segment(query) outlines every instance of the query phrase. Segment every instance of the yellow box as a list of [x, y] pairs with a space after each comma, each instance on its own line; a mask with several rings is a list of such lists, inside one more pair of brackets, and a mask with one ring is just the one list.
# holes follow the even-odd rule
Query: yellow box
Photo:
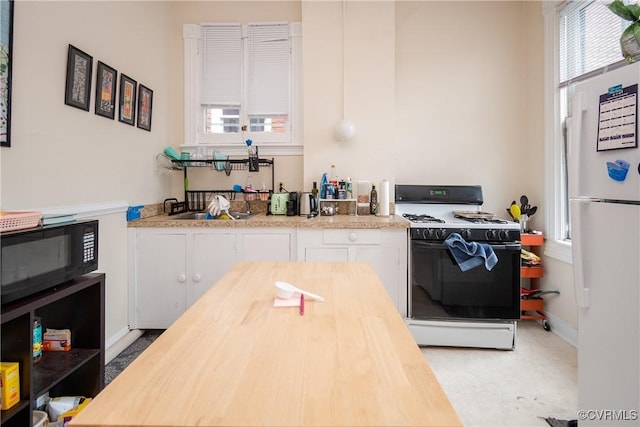
[[20, 401], [20, 386], [19, 367], [19, 363], [15, 362], [0, 362], [0, 409], [5, 410], [10, 408]]

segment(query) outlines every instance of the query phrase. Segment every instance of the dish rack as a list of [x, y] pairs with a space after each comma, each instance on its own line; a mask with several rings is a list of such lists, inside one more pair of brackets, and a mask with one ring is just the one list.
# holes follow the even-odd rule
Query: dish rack
[[39, 226], [41, 216], [41, 212], [0, 212], [0, 232], [18, 230], [31, 228]]
[[[228, 177], [232, 170], [238, 171], [247, 170], [251, 173], [259, 170], [259, 166], [268, 167], [271, 169], [271, 190], [267, 191], [255, 191], [213, 190], [191, 190], [185, 189], [185, 197], [183, 202], [179, 202], [176, 198], [165, 199], [163, 205], [163, 210], [170, 215], [191, 211], [202, 211], [208, 207], [208, 205], [215, 195], [222, 195], [229, 200], [235, 200], [236, 194], [240, 193], [244, 195], [244, 201], [250, 201], [259, 200], [268, 201], [274, 187], [274, 159], [257, 158], [253, 159], [246, 158], [240, 159], [188, 159], [180, 160], [170, 159], [173, 165], [175, 170], [183, 170], [185, 183], [188, 183], [188, 169], [202, 167], [207, 167], [214, 171], [224, 172]], [[167, 211], [167, 203], [169, 203], [169, 208]], [[252, 161], [258, 164], [251, 164]]]

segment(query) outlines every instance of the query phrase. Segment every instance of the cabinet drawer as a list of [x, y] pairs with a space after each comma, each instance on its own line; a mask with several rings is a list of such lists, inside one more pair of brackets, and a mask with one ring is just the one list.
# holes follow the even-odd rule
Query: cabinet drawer
[[381, 238], [380, 230], [377, 229], [373, 230], [351, 229], [327, 229], [323, 231], [323, 244], [338, 244], [361, 245], [371, 245], [380, 244]]

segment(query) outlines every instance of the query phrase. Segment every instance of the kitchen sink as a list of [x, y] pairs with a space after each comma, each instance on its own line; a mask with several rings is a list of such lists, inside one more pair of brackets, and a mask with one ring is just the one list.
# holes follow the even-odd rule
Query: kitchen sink
[[[171, 217], [171, 219], [182, 220], [230, 220], [228, 219], [218, 217], [214, 218], [208, 218], [206, 212], [188, 212], [180, 214]], [[237, 220], [245, 220], [255, 215], [255, 213], [235, 211], [229, 211], [229, 215], [233, 216]]]

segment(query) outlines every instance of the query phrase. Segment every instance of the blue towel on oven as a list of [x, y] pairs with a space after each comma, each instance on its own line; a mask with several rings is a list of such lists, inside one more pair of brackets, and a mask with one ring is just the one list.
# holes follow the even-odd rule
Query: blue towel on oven
[[468, 242], [463, 239], [459, 233], [451, 233], [444, 242], [460, 268], [464, 272], [484, 264], [486, 269], [490, 271], [497, 264], [498, 259], [491, 246], [485, 243], [472, 242]]

